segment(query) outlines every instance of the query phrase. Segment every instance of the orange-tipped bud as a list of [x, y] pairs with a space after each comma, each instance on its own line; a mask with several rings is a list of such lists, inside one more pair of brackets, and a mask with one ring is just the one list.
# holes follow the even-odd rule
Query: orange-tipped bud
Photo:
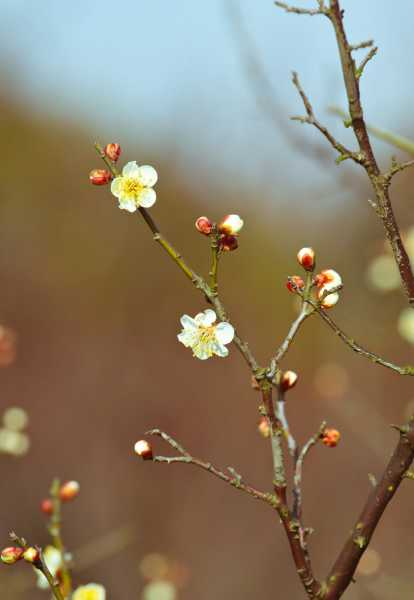
[[47, 515], [51, 515], [53, 512], [53, 504], [51, 500], [52, 499], [47, 498], [43, 500], [42, 501], [40, 505], [41, 511]]
[[151, 447], [149, 443], [145, 440], [140, 440], [135, 443], [134, 448], [135, 453], [139, 456], [144, 460], [152, 460], [153, 456], [152, 448]]
[[297, 381], [298, 377], [297, 373], [289, 370], [284, 372], [281, 378], [280, 383], [280, 387], [282, 391], [286, 391], [294, 387]]
[[259, 422], [258, 425], [258, 430], [261, 435], [265, 438], [268, 438], [270, 435], [270, 426], [267, 418], [266, 417], [262, 417]]
[[342, 285], [342, 279], [340, 275], [335, 270], [331, 269], [326, 269], [317, 274], [314, 279], [314, 283], [319, 287], [327, 286], [329, 290]]
[[121, 146], [117, 143], [108, 143], [104, 149], [104, 153], [112, 162], [116, 162], [118, 159], [121, 153]]
[[70, 501], [76, 497], [79, 493], [80, 489], [80, 484], [76, 481], [69, 481], [64, 483], [61, 487], [59, 491], [59, 495], [60, 499], [64, 502], [66, 501]]
[[18, 561], [23, 557], [24, 549], [17, 547], [7, 547], [2, 550], [0, 555], [1, 561], [5, 564], [11, 565], [16, 563]]
[[294, 275], [289, 277], [286, 283], [287, 288], [290, 292], [294, 293], [298, 290], [299, 290], [303, 289], [305, 285], [303, 280], [300, 276]]
[[232, 235], [222, 235], [220, 238], [219, 242], [219, 246], [222, 251], [232, 251], [237, 249], [238, 247], [238, 241], [236, 237]]
[[336, 447], [340, 439], [341, 435], [339, 431], [335, 429], [331, 429], [327, 428], [328, 429], [325, 429], [322, 435], [322, 443], [328, 447]]
[[34, 547], [30, 547], [26, 549], [25, 549], [22, 555], [24, 559], [25, 560], [30, 563], [34, 564], [40, 560], [40, 553], [38, 549]]
[[195, 225], [196, 229], [201, 233], [205, 235], [210, 235], [210, 232], [211, 234], [213, 228], [213, 224], [209, 218], [205, 216], [201, 216], [196, 220]]
[[226, 215], [218, 225], [218, 230], [219, 232], [229, 236], [234, 236], [238, 234], [241, 230], [243, 226], [244, 222], [239, 215], [231, 214], [233, 215]]
[[94, 185], [104, 185], [110, 182], [112, 178], [112, 174], [108, 170], [102, 169], [95, 169], [90, 172], [89, 177], [90, 182]]
[[308, 271], [312, 271], [315, 265], [315, 253], [313, 249], [309, 247], [304, 247], [299, 251], [297, 255], [297, 259], [299, 263], [304, 269]]

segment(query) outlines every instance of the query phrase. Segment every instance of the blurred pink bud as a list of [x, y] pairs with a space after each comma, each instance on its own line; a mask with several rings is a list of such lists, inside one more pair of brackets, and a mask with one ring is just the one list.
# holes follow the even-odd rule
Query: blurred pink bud
[[13, 363], [16, 357], [16, 336], [14, 332], [10, 329], [6, 327], [0, 325], [0, 367], [6, 367]]
[[328, 429], [325, 429], [322, 435], [322, 443], [328, 447], [336, 447], [340, 439], [341, 435], [339, 431], [335, 429], [331, 429], [327, 428]]
[[152, 448], [151, 447], [149, 443], [145, 440], [140, 440], [135, 443], [134, 448], [135, 453], [139, 456], [144, 460], [152, 460], [153, 456]]
[[219, 240], [219, 248], [223, 251], [232, 251], [237, 249], [238, 247], [238, 241], [236, 237], [232, 235], [222, 235]]
[[80, 484], [76, 481], [69, 481], [64, 483], [61, 487], [59, 491], [59, 496], [62, 501], [69, 501], [73, 499], [78, 495], [80, 490]]
[[52, 499], [47, 498], [43, 500], [42, 501], [40, 505], [41, 511], [47, 515], [51, 515], [53, 512], [53, 504], [51, 500]]
[[201, 216], [196, 220], [195, 225], [196, 229], [201, 233], [205, 235], [209, 235], [211, 232], [213, 228], [213, 224], [208, 217], [204, 216]]
[[288, 277], [286, 284], [287, 289], [291, 292], [295, 293], [298, 289], [300, 290], [304, 288], [304, 283], [303, 279], [299, 276], [295, 275]]
[[315, 253], [313, 249], [309, 247], [304, 247], [299, 251], [297, 255], [297, 259], [299, 263], [304, 269], [308, 271], [312, 271], [314, 267], [315, 263]]
[[108, 170], [102, 169], [95, 169], [90, 172], [89, 177], [90, 182], [94, 185], [104, 185], [108, 183], [112, 180], [112, 175]]
[[24, 549], [17, 547], [7, 547], [2, 550], [0, 556], [1, 560], [4, 564], [8, 564], [10, 565], [14, 564], [23, 557]]
[[298, 377], [298, 375], [293, 371], [288, 370], [284, 372], [281, 378], [280, 382], [280, 386], [283, 392], [294, 387], [297, 381]]
[[242, 228], [244, 223], [242, 219], [241, 219], [239, 215], [231, 214], [233, 215], [226, 215], [218, 225], [218, 231], [229, 236], [233, 236], [238, 234]]
[[270, 435], [270, 426], [267, 418], [266, 417], [262, 417], [259, 422], [258, 425], [258, 430], [261, 435], [265, 438], [268, 438]]
[[116, 162], [121, 154], [121, 146], [117, 143], [108, 143], [104, 149], [104, 153], [112, 162]]

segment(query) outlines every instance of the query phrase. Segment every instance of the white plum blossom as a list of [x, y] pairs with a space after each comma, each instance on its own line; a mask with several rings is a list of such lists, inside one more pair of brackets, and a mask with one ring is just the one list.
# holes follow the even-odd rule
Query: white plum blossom
[[105, 600], [106, 596], [106, 592], [104, 587], [100, 584], [90, 583], [90, 584], [83, 586], [78, 587], [73, 593], [72, 600]]
[[235, 214], [227, 215], [222, 219], [218, 226], [219, 231], [227, 235], [237, 235], [241, 230], [243, 226], [244, 222], [239, 215]]
[[[58, 549], [53, 546], [49, 545], [44, 549], [43, 554], [43, 558], [51, 574], [55, 577], [58, 571], [62, 566], [62, 554]], [[37, 586], [42, 589], [49, 589], [49, 584], [46, 578], [40, 570], [34, 568], [37, 578]]]
[[119, 208], [132, 212], [136, 211], [138, 207], [149, 208], [156, 202], [156, 193], [153, 188], [157, 181], [158, 177], [156, 170], [152, 166], [146, 165], [138, 166], [135, 160], [126, 164], [122, 170], [122, 174], [114, 179], [111, 184], [111, 192], [118, 198], [119, 204]]
[[198, 314], [193, 318], [187, 315], [181, 316], [181, 323], [183, 327], [182, 332], [178, 334], [178, 340], [186, 347], [191, 347], [194, 356], [202, 360], [212, 357], [214, 354], [220, 357], [227, 357], [229, 352], [225, 345], [230, 343], [234, 337], [234, 328], [230, 323], [226, 322], [215, 323], [217, 317], [215, 311], [211, 309], [207, 309], [203, 312]]

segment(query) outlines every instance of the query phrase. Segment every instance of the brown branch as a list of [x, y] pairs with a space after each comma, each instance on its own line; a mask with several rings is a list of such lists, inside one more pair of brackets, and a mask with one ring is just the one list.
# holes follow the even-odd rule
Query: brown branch
[[356, 568], [371, 539], [374, 532], [387, 506], [398, 489], [414, 458], [414, 420], [412, 417], [405, 427], [399, 429], [400, 439], [380, 481], [371, 492], [360, 515], [355, 524], [352, 531], [333, 566], [326, 582], [327, 588], [324, 600], [336, 600], [340, 598], [352, 580]]
[[295, 502], [293, 511], [298, 520], [301, 520], [302, 516], [302, 472], [304, 460], [312, 447], [319, 441], [326, 427], [326, 422], [324, 421], [320, 426], [316, 434], [310, 438], [306, 444], [302, 448], [297, 458], [295, 467], [294, 478], [294, 492]]

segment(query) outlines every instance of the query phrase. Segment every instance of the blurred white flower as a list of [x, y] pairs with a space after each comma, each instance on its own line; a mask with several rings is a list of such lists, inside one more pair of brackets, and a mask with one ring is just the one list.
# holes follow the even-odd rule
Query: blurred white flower
[[398, 269], [392, 256], [385, 254], [376, 257], [371, 262], [368, 268], [367, 277], [369, 282], [372, 286], [380, 291], [385, 292], [394, 290], [400, 288], [400, 275]]
[[215, 325], [216, 318], [216, 313], [211, 309], [206, 309], [203, 313], [199, 313], [193, 318], [187, 315], [181, 316], [181, 322], [183, 329], [181, 333], [177, 336], [179, 341], [186, 347], [191, 347], [193, 351], [193, 356], [203, 360], [207, 359], [214, 355], [222, 357], [227, 357], [229, 352], [225, 345], [230, 343], [234, 337], [234, 328], [229, 322], [221, 322]]
[[73, 593], [72, 600], [105, 600], [106, 596], [106, 592], [104, 587], [100, 584], [90, 583], [90, 584], [83, 586], [78, 587]]
[[[43, 557], [46, 564], [51, 574], [55, 577], [57, 572], [62, 566], [62, 556], [59, 550], [57, 550], [54, 546], [48, 545], [43, 551]], [[49, 589], [49, 584], [45, 576], [38, 569], [34, 569], [37, 576], [37, 586], [42, 589]]]
[[171, 583], [167, 581], [154, 581], [146, 585], [143, 591], [142, 596], [142, 600], [175, 600], [177, 597], [175, 586]]
[[156, 193], [153, 188], [157, 181], [158, 177], [156, 170], [151, 166], [148, 165], [138, 166], [136, 161], [131, 161], [125, 165], [120, 176], [116, 177], [112, 182], [111, 187], [111, 192], [119, 199], [119, 207], [130, 212], [135, 212], [138, 207], [149, 208], [156, 202]]
[[408, 342], [414, 345], [414, 312], [412, 308], [405, 308], [400, 314], [398, 321], [398, 331], [402, 338]]

